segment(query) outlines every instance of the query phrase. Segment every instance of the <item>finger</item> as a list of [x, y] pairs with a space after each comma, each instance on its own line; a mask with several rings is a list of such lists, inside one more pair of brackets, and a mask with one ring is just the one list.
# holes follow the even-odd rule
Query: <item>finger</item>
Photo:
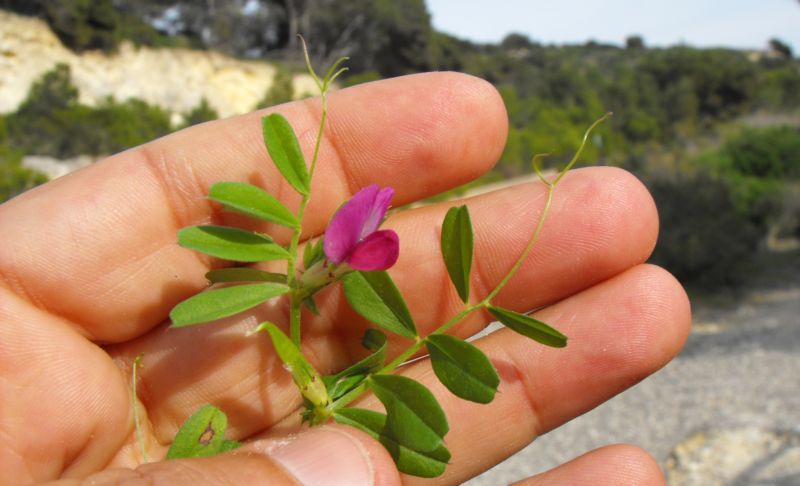
[[192, 486], [198, 484], [230, 484], [315, 485], [319, 484], [396, 486], [400, 484], [400, 478], [390, 456], [382, 446], [365, 434], [351, 428], [336, 426], [326, 426], [319, 428], [306, 430], [294, 436], [256, 442], [226, 454], [206, 458], [172, 460], [144, 465], [134, 469], [114, 469], [93, 475], [82, 481], [60, 482], [62, 486], [86, 484], [98, 485], [127, 483], [183, 485]]
[[[264, 320], [285, 323], [284, 307], [266, 308], [222, 322], [188, 328], [155, 331], [139, 340], [111, 350], [125, 361], [145, 352], [141, 398], [147, 407], [157, 435], [162, 441], [169, 441], [188, 412], [210, 402], [229, 413], [232, 433], [244, 438], [283, 418], [299, 405], [298, 394], [266, 336], [245, 337], [245, 332]], [[526, 311], [559, 300], [646, 260], [656, 236], [655, 210], [648, 193], [635, 178], [617, 169], [589, 169], [577, 171], [562, 181], [538, 246], [497, 301], [498, 305]], [[401, 258], [391, 272], [408, 301], [422, 336], [461, 310], [459, 298], [451, 285], [439, 251], [439, 228], [448, 204], [396, 214], [389, 222], [401, 235]], [[544, 202], [540, 185], [525, 185], [508, 190], [481, 196], [469, 202], [476, 233], [476, 252], [472, 296], [484, 296], [506, 273], [528, 240]], [[323, 317], [305, 321], [304, 349], [323, 373], [340, 369], [353, 359], [366, 323], [356, 317], [336, 287], [318, 299]], [[491, 320], [488, 315], [475, 313], [455, 331], [463, 336], [472, 334]]]
[[[72, 321], [78, 330], [95, 341], [124, 341], [162, 322], [174, 305], [207, 285], [204, 276], [212, 262], [176, 245], [176, 230], [197, 223], [226, 223], [243, 220], [224, 214], [204, 197], [212, 183], [225, 180], [250, 182], [263, 187], [294, 209], [299, 199], [270, 162], [262, 141], [260, 118], [264, 111], [194, 127], [117, 155], [22, 195], [0, 207], [0, 231], [5, 237], [0, 252], [0, 282], [37, 306]], [[399, 78], [343, 90], [330, 95], [330, 116], [304, 227], [307, 234], [320, 234], [335, 208], [354, 191], [369, 183], [395, 186], [395, 206], [428, 196], [473, 179], [490, 168], [501, 154], [506, 131], [506, 115], [499, 95], [488, 83], [465, 75], [440, 73]], [[320, 116], [319, 99], [279, 106], [297, 131], [304, 154], [310, 159]], [[272, 233], [268, 225], [257, 228]], [[285, 240], [286, 232], [275, 234]]]
[[543, 486], [547, 485], [598, 486], [660, 486], [666, 484], [663, 475], [656, 461], [645, 451], [637, 447], [619, 444], [596, 449], [553, 469], [518, 482], [513, 486]]
[[[449, 393], [437, 380], [427, 361], [416, 363], [403, 372], [407, 375], [424, 383], [435, 393], [446, 413], [451, 429], [445, 440], [452, 454], [450, 464], [441, 479], [443, 483], [458, 483], [491, 467], [528, 444], [537, 437], [586, 412], [638, 382], [662, 367], [678, 353], [688, 333], [690, 317], [688, 300], [680, 285], [668, 273], [657, 267], [642, 265], [536, 313], [536, 317], [555, 326], [569, 337], [568, 347], [561, 349], [549, 348], [522, 337], [506, 328], [477, 341], [477, 345], [488, 355], [500, 374], [501, 382], [498, 393], [490, 404], [482, 405], [462, 400]], [[373, 396], [364, 403], [379, 407]], [[480, 437], [480, 447], [476, 447], [476, 437]]]
[[133, 427], [129, 410], [130, 394], [119, 370], [102, 350], [79, 335], [64, 321], [18, 299], [8, 290], [0, 287], [0, 398], [1, 402], [0, 429], [0, 484], [24, 484], [56, 478], [64, 474], [82, 477], [105, 466], [122, 445]]

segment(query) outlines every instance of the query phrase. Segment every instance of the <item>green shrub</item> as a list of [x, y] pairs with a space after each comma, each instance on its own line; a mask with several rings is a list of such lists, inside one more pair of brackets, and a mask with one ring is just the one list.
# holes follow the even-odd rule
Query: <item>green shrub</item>
[[21, 155], [18, 153], [11, 153], [3, 154], [0, 149], [0, 203], [4, 202], [36, 186], [47, 182], [47, 177], [35, 171], [21, 167]]
[[658, 207], [660, 218], [660, 234], [651, 261], [664, 267], [674, 274], [681, 282], [693, 289], [712, 289], [720, 285], [732, 286], [742, 282], [763, 233], [755, 224], [737, 210], [730, 187], [725, 181], [714, 177], [705, 172], [698, 172], [693, 174], [670, 177], [662, 176], [653, 177], [647, 183]]
[[283, 68], [278, 67], [273, 78], [273, 82], [269, 89], [262, 99], [257, 104], [255, 109], [259, 109], [273, 106], [291, 101], [294, 99], [293, 77], [291, 72]]
[[723, 149], [729, 160], [731, 169], [742, 175], [768, 179], [800, 178], [800, 129], [788, 126], [776, 126], [772, 127], [744, 129], [741, 133], [727, 141]]
[[148, 105], [141, 100], [129, 100], [121, 103], [109, 98], [97, 108], [80, 105], [77, 100], [78, 92], [71, 83], [69, 67], [63, 64], [57, 66], [32, 85], [27, 98], [16, 112], [7, 118], [9, 143], [12, 148], [27, 154], [47, 155], [59, 158], [67, 158], [84, 154], [96, 155], [114, 153], [143, 143], [168, 133], [172, 130], [167, 113], [160, 108]]
[[11, 149], [8, 145], [8, 139], [6, 127], [5, 118], [0, 116], [0, 203], [4, 202], [9, 199], [23, 192], [47, 181], [47, 177], [39, 173], [22, 167], [21, 162], [22, 157], [20, 153]]
[[694, 165], [711, 171], [719, 177], [725, 180], [729, 186], [736, 209], [752, 223], [764, 231], [778, 220], [794, 197], [787, 190], [787, 182], [800, 179], [800, 129], [784, 125], [760, 128], [745, 128], [727, 139], [719, 148], [696, 157], [693, 161]]
[[204, 97], [200, 104], [194, 108], [189, 112], [185, 114], [184, 119], [183, 127], [186, 127], [209, 121], [215, 120], [219, 118], [219, 114], [210, 105]]

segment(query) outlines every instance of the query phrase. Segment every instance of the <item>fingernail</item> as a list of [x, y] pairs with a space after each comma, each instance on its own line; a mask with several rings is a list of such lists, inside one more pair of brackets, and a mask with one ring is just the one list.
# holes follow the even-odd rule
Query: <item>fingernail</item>
[[274, 446], [269, 452], [270, 456], [279, 463], [302, 484], [307, 486], [324, 485], [372, 485], [374, 478], [374, 471], [368, 452], [359, 441], [344, 431], [334, 427], [321, 427], [304, 431], [288, 441]]

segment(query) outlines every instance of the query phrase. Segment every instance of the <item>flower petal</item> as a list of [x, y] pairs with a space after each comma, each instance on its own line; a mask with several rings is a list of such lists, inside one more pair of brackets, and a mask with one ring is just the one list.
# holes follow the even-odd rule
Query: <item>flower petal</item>
[[348, 201], [340, 207], [331, 220], [326, 231], [324, 239], [324, 251], [329, 260], [338, 264], [345, 260], [363, 237], [362, 231], [366, 222], [372, 219], [373, 207], [380, 188], [376, 185], [371, 185], [364, 188], [357, 193]]
[[394, 193], [393, 188], [387, 187], [382, 189], [377, 193], [371, 206], [370, 212], [364, 222], [360, 236], [363, 238], [376, 231], [384, 219]]
[[351, 267], [357, 270], [364, 271], [386, 270], [395, 264], [399, 255], [399, 236], [392, 230], [381, 230], [372, 233], [368, 236], [360, 243], [356, 247], [348, 257], [347, 262]]

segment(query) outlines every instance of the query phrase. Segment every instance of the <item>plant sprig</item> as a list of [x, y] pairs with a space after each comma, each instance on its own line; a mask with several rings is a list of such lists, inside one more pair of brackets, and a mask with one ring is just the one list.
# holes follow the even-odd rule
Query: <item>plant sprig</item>
[[[493, 305], [493, 300], [513, 278], [538, 241], [551, 206], [555, 188], [580, 157], [592, 130], [611, 114], [605, 115], [588, 128], [574, 157], [551, 181], [540, 169], [541, 154], [533, 157], [532, 167], [547, 188], [545, 203], [525, 248], [503, 278], [487, 295], [471, 303], [470, 285], [474, 248], [474, 233], [467, 205], [451, 207], [442, 222], [441, 249], [445, 268], [464, 308], [427, 335], [422, 337], [400, 291], [387, 271], [397, 259], [398, 237], [392, 230], [379, 230], [393, 194], [392, 188], [365, 187], [339, 208], [322, 239], [307, 243], [301, 261], [298, 256], [303, 217], [311, 197], [311, 183], [318, 161], [328, 112], [327, 95], [333, 81], [347, 69], [339, 66], [346, 58], [337, 60], [322, 79], [314, 72], [303, 40], [304, 56], [310, 74], [319, 89], [321, 104], [320, 123], [311, 160], [307, 165], [292, 127], [284, 117], [276, 112], [262, 118], [265, 146], [279, 173], [302, 198], [295, 213], [260, 188], [240, 182], [221, 182], [212, 186], [209, 197], [226, 209], [291, 228], [292, 234], [288, 246], [280, 245], [266, 235], [228, 227], [200, 226], [180, 230], [177, 242], [190, 249], [239, 262], [286, 260], [286, 275], [239, 267], [211, 271], [207, 276], [211, 283], [224, 285], [199, 294], [177, 305], [170, 314], [174, 328], [204, 323], [245, 311], [271, 299], [283, 296], [289, 299], [289, 337], [275, 323], [263, 322], [251, 332], [267, 331], [274, 347], [295, 382], [304, 401], [303, 420], [314, 426], [332, 420], [360, 428], [385, 445], [401, 471], [424, 477], [440, 476], [451, 457], [444, 439], [450, 427], [444, 413], [433, 394], [423, 384], [393, 372], [426, 348], [436, 377], [456, 396], [479, 403], [491, 403], [501, 380], [490, 360], [477, 346], [447, 333], [472, 313], [482, 308], [511, 330], [551, 347], [565, 347], [568, 338], [553, 327], [528, 315]], [[322, 375], [304, 356], [301, 349], [301, 306], [318, 313], [313, 296], [322, 289], [339, 282], [352, 309], [380, 329], [368, 329], [362, 342], [371, 354], [335, 375]], [[221, 410], [205, 407], [192, 416], [180, 430], [168, 458], [223, 452], [237, 444], [223, 439], [226, 420]], [[386, 413], [347, 407], [368, 390], [374, 393], [383, 405]], [[387, 363], [387, 338], [384, 331], [413, 341], [410, 345]]]

